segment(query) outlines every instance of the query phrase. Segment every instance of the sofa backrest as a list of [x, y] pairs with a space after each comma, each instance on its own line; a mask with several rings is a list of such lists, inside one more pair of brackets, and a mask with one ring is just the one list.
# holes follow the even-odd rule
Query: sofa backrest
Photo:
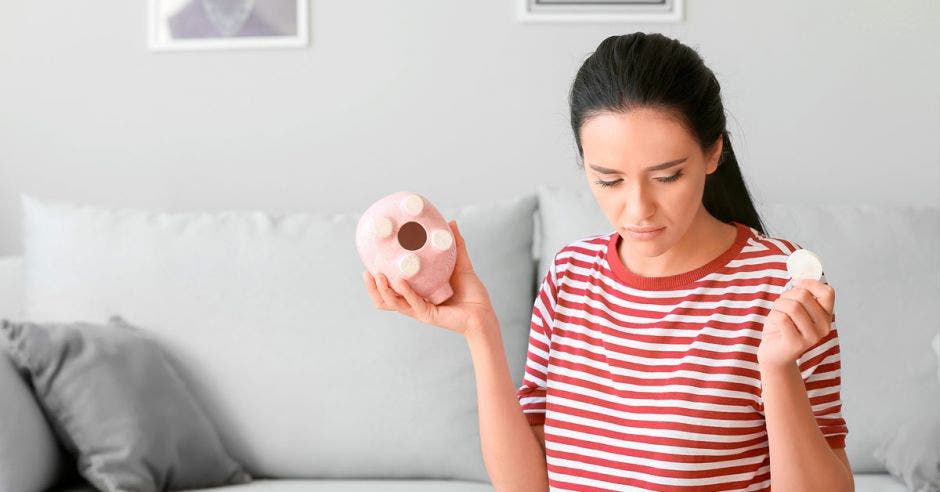
[[[311, 238], [352, 236], [355, 215], [292, 216], [273, 220], [262, 215], [221, 216], [189, 216], [189, 228], [176, 233], [203, 238], [183, 248], [180, 236], [165, 236], [154, 248], [177, 243], [177, 256], [154, 257], [155, 249], [137, 250], [120, 240], [142, 239], [128, 224], [100, 224], [94, 234], [110, 231], [100, 240], [74, 233], [47, 237], [33, 242], [33, 261], [47, 265], [32, 272], [36, 279], [31, 317], [95, 319], [116, 311], [147, 329], [163, 333], [168, 351], [180, 360], [197, 391], [213, 413], [225, 441], [251, 472], [276, 476], [417, 476], [486, 479], [480, 456], [474, 380], [464, 341], [453, 334], [388, 313], [374, 312], [357, 280], [361, 267], [350, 248]], [[769, 236], [790, 239], [822, 256], [826, 277], [837, 293], [836, 310], [841, 341], [843, 414], [848, 425], [847, 452], [856, 472], [884, 472], [872, 451], [903, 422], [940, 407], [937, 357], [929, 343], [940, 331], [940, 320], [932, 312], [940, 293], [940, 217], [937, 207], [773, 203], [757, 204]], [[577, 238], [613, 231], [589, 194], [544, 186], [535, 195], [515, 201], [444, 211], [446, 217], [457, 219], [468, 242], [471, 258], [498, 308], [507, 355], [516, 386], [520, 385], [535, 287], [548, 267], [544, 259]], [[25, 317], [26, 270], [23, 256], [0, 257], [0, 316]], [[56, 254], [54, 248], [88, 240], [81, 250], [105, 245], [122, 258], [100, 266]], [[67, 208], [34, 212], [50, 228], [89, 223]], [[235, 243], [240, 254], [206, 264], [181, 263], [181, 255], [230, 254]], [[336, 312], [315, 322], [321, 309]], [[93, 218], [116, 217], [99, 210]], [[192, 284], [178, 293], [180, 279]], [[156, 215], [137, 217], [161, 223]], [[317, 258], [307, 265], [297, 258]], [[349, 278], [348, 286], [334, 279]]]
[[[114, 314], [155, 335], [207, 411], [232, 456], [256, 477], [441, 478], [488, 481], [480, 448], [474, 373], [465, 339], [457, 333], [374, 307], [361, 278], [364, 268], [354, 244], [359, 214], [267, 214], [255, 211], [208, 213], [161, 213], [124, 209], [118, 211], [24, 197], [23, 317], [32, 321], [84, 321], [101, 323]], [[534, 267], [532, 256], [533, 219], [537, 199], [533, 194], [509, 200], [441, 210], [446, 218], [457, 220], [478, 274], [487, 286], [499, 318], [514, 379], [521, 382], [531, 310]]]

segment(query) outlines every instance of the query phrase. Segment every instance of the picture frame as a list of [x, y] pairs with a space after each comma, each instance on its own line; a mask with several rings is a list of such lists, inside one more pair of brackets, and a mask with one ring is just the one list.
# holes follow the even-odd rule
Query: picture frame
[[516, 18], [518, 22], [529, 23], [563, 22], [576, 23], [628, 23], [651, 22], [676, 23], [684, 20], [685, 0], [516, 0]]
[[308, 9], [309, 0], [148, 0], [148, 48], [153, 51], [250, 49], [255, 48], [290, 48], [305, 47], [309, 44]]

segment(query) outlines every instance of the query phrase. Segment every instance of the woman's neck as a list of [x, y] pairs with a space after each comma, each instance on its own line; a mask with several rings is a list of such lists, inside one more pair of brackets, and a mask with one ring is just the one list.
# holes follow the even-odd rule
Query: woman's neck
[[622, 262], [630, 270], [639, 275], [649, 277], [662, 277], [680, 274], [694, 270], [706, 264], [726, 251], [733, 245], [738, 232], [734, 225], [722, 222], [714, 217], [702, 206], [691, 226], [674, 246], [657, 257], [637, 258], [624, 256], [625, 242], [621, 241], [619, 254]]

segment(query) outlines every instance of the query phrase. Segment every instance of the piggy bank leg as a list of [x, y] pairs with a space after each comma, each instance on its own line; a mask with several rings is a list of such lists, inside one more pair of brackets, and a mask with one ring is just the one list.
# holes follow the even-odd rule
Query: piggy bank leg
[[440, 287], [436, 290], [427, 298], [429, 302], [436, 305], [441, 303], [447, 300], [453, 295], [453, 291], [449, 283], [445, 283]]

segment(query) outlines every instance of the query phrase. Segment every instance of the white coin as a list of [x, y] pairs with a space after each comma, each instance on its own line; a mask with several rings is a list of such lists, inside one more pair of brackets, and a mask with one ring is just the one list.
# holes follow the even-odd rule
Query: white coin
[[822, 276], [823, 270], [822, 264], [818, 255], [806, 249], [798, 249], [789, 255], [786, 262], [787, 269], [792, 279], [802, 278], [807, 279], [820, 280]]

